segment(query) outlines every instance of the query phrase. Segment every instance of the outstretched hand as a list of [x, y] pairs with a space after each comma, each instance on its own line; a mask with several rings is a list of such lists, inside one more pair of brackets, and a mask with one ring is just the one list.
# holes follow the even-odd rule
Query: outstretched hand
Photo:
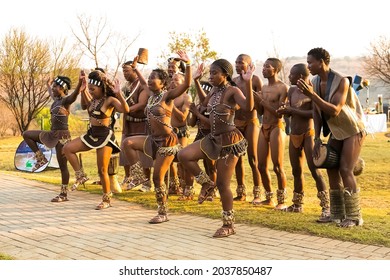
[[241, 72], [242, 78], [246, 81], [250, 81], [248, 80], [252, 79], [254, 72], [256, 68], [253, 64], [249, 64], [251, 65], [248, 65], [247, 70], [246, 72], [242, 71], [242, 74]]
[[121, 84], [119, 80], [120, 79], [115, 78], [114, 83], [114, 88], [113, 92], [114, 92], [116, 97], [119, 98], [119, 96], [121, 93]]
[[190, 61], [190, 59], [187, 53], [183, 50], [179, 50], [178, 52], [177, 50], [177, 54], [178, 54], [180, 59], [186, 63], [189, 63]]
[[81, 70], [80, 72], [79, 79], [80, 83], [81, 81], [80, 91], [84, 91], [86, 89], [87, 85], [87, 80], [84, 70]]
[[200, 79], [203, 75], [204, 70], [205, 68], [204, 63], [201, 63], [198, 67], [196, 72], [193, 77], [194, 80], [196, 80]]
[[53, 79], [51, 75], [50, 75], [47, 80], [46, 83], [48, 87], [52, 87], [51, 86], [53, 82]]

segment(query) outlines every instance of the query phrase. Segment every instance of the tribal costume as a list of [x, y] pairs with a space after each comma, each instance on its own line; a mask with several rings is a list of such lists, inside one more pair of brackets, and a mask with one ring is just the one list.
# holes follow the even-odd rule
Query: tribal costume
[[39, 139], [45, 146], [49, 148], [53, 148], [59, 143], [63, 145], [71, 140], [71, 136], [68, 127], [68, 121], [69, 111], [63, 106], [64, 98], [57, 98], [53, 103], [50, 110], [51, 116], [51, 131], [44, 131], [39, 134]]
[[[114, 154], [120, 152], [120, 148], [116, 143], [115, 136], [111, 126], [100, 125], [98, 126], [90, 126], [86, 134], [85, 134], [80, 137], [83, 143], [87, 145], [89, 148], [96, 149], [101, 148], [105, 146], [109, 146], [113, 149], [112, 153]], [[100, 124], [100, 120], [110, 118], [110, 116], [107, 116], [103, 111], [102, 113], [101, 108], [104, 104], [105, 98], [103, 98], [98, 101], [98, 105], [94, 108], [91, 103], [89, 114], [91, 118], [96, 119]]]

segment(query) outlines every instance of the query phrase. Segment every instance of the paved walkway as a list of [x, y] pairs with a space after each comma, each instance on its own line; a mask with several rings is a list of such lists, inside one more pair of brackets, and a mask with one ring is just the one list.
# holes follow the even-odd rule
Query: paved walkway
[[58, 192], [58, 186], [24, 179], [9, 175], [0, 172], [0, 252], [21, 260], [293, 260], [336, 260], [345, 259], [356, 260], [361, 259], [390, 260], [390, 248], [365, 245], [300, 234], [294, 234], [262, 227], [237, 224], [237, 234], [223, 239], [215, 239], [210, 237], [220, 225], [221, 221], [188, 215], [170, 214], [170, 222], [152, 226], [147, 221], [155, 214], [155, 210], [146, 209], [138, 205], [114, 199], [112, 208], [102, 211], [95, 211], [94, 207], [102, 196], [80, 191], [71, 192], [69, 203], [51, 203], [50, 201]]

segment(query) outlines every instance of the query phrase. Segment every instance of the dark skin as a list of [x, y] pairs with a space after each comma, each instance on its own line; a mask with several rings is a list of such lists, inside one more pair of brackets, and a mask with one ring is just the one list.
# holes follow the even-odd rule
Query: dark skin
[[[230, 155], [225, 159], [220, 159], [216, 161], [217, 176], [216, 183], [221, 197], [222, 207], [224, 211], [230, 211], [233, 207], [233, 195], [230, 188], [230, 180], [238, 160], [238, 157]], [[213, 96], [213, 91], [218, 91], [220, 87], [224, 86], [228, 83], [227, 79], [227, 75], [218, 65], [211, 65], [209, 83], [213, 86], [208, 98], [206, 93], [201, 88], [199, 80], [204, 70], [204, 65], [201, 64], [197, 69], [195, 84], [197, 88], [199, 98], [203, 106], [207, 106], [208, 99]], [[178, 156], [179, 160], [193, 175], [197, 176], [202, 171], [198, 164], [198, 160], [203, 159], [207, 157], [200, 147], [200, 141], [196, 141], [179, 152]], [[247, 90], [245, 95], [238, 87], [228, 87], [225, 91], [224, 98], [222, 103], [227, 104], [234, 109], [238, 105], [248, 111], [253, 110], [253, 96], [252, 92]], [[246, 88], [252, 89], [252, 84], [251, 80], [255, 67], [251, 65], [243, 76], [243, 77], [246, 82]], [[210, 123], [211, 125], [213, 116], [210, 114]], [[218, 176], [218, 170], [222, 175], [224, 176]]]
[[[98, 171], [103, 190], [103, 193], [110, 193], [110, 187], [108, 169], [110, 159], [112, 152], [112, 147], [108, 146], [103, 146], [103, 147], [96, 149], [97, 163]], [[115, 80], [115, 85], [114, 92], [116, 97], [110, 96], [105, 98], [105, 100], [100, 110], [110, 117], [114, 109], [119, 113], [129, 112], [129, 107], [121, 93], [121, 89], [119, 80]], [[81, 166], [77, 156], [78, 152], [88, 151], [92, 149], [89, 147], [79, 137], [64, 145], [64, 153], [75, 171], [80, 170]], [[92, 84], [88, 84], [88, 88], [86, 78], [83, 83], [82, 92], [82, 108], [86, 109], [90, 107], [94, 99], [99, 100], [105, 97], [104, 90], [100, 87]], [[90, 118], [90, 124], [93, 126], [110, 126], [110, 118], [102, 119], [98, 121], [94, 118]]]
[[[258, 169], [257, 149], [260, 127], [255, 124], [250, 122], [246, 126], [243, 132], [244, 137], [248, 140], [247, 156], [252, 172], [253, 178], [253, 182], [254, 186], [259, 186], [261, 182], [260, 179], [260, 173]], [[242, 77], [242, 73], [245, 73], [252, 62], [249, 56], [241, 55], [237, 57], [235, 62], [236, 72], [240, 75], [232, 79], [242, 91], [245, 91], [245, 82]], [[236, 111], [235, 120], [236, 125], [239, 127], [240, 121], [245, 122], [245, 121], [257, 118], [257, 111], [253, 110], [249, 112], [245, 112], [247, 111], [240, 109]], [[237, 181], [238, 185], [243, 185], [245, 181], [244, 178], [244, 162], [240, 156], [237, 164], [235, 169]], [[252, 82], [253, 91], [257, 92], [261, 91], [262, 87], [262, 82], [258, 76], [253, 75]], [[255, 200], [260, 200], [260, 198], [256, 198]]]
[[[129, 109], [133, 113], [137, 112], [142, 111], [145, 109], [147, 102], [149, 96], [147, 90], [143, 89], [139, 96], [138, 101], [136, 104], [132, 104]], [[123, 68], [123, 74], [125, 78], [130, 84], [137, 81], [138, 77], [135, 71], [131, 66], [132, 65], [125, 65], [121, 68]], [[129, 165], [125, 165], [127, 166], [124, 166], [125, 176], [128, 177], [130, 176]], [[144, 168], [144, 173], [146, 177], [146, 178], [150, 178], [150, 168]]]
[[[186, 125], [188, 116], [190, 111], [189, 109], [192, 101], [192, 97], [188, 94], [185, 93], [176, 98], [175, 99], [172, 113], [171, 124], [174, 127], [181, 127]], [[173, 177], [178, 176], [185, 180], [187, 186], [192, 186], [193, 182], [192, 176], [184, 169], [180, 163], [178, 163], [176, 168], [173, 163], [171, 166], [171, 176]], [[170, 88], [172, 89], [176, 87], [184, 82], [184, 75], [177, 73], [173, 75], [173, 76], [170, 82]], [[188, 144], [188, 137], [182, 137], [178, 139], [180, 144], [185, 148]]]
[[[315, 130], [315, 137], [319, 138], [323, 124], [320, 112], [324, 112], [327, 116], [337, 116], [345, 104], [350, 84], [348, 78], [343, 78], [334, 94], [329, 102], [325, 101], [324, 98], [328, 81], [328, 75], [330, 71], [329, 65], [325, 63], [323, 59], [319, 60], [308, 54], [307, 61], [309, 70], [312, 75], [319, 75], [320, 79], [320, 92], [314, 92], [312, 84], [302, 79], [297, 80], [297, 86], [302, 93], [311, 99], [317, 108], [313, 111], [313, 115]], [[364, 139], [363, 135], [360, 133], [340, 141], [335, 139], [329, 139], [329, 144], [334, 147], [340, 152], [340, 163], [339, 168], [333, 169], [327, 169], [330, 187], [332, 189], [339, 190], [343, 184], [346, 190], [357, 192], [357, 184], [353, 172], [354, 166], [359, 156]], [[319, 158], [320, 141], [316, 141], [313, 153], [314, 158]]]
[[[289, 88], [288, 95], [288, 102], [280, 107], [277, 112], [291, 117], [291, 135], [301, 135], [306, 133], [314, 128], [312, 113], [312, 104], [311, 99], [304, 95], [296, 86], [298, 79], [304, 79], [308, 84], [308, 71], [305, 65], [301, 64], [292, 67], [290, 71], [289, 79], [292, 86]], [[307, 136], [304, 138], [303, 149], [294, 147], [290, 136], [289, 149], [289, 156], [294, 178], [294, 192], [299, 193], [303, 193], [304, 189], [304, 182], [303, 169], [305, 157], [306, 157], [306, 162], [315, 181], [318, 192], [326, 190], [325, 182], [319, 169], [314, 165], [312, 153], [314, 146], [314, 136]]]
[[[62, 104], [67, 111], [62, 113], [68, 114], [71, 104], [75, 102], [79, 94], [82, 83], [85, 77], [84, 71], [81, 71], [79, 78], [79, 82], [72, 94], [66, 95], [65, 91], [63, 87], [55, 83], [50, 79], [47, 80], [47, 88], [50, 95], [53, 100], [59, 97], [63, 98]], [[63, 144], [57, 142], [56, 148], [57, 159], [61, 173], [62, 184], [67, 185], [69, 182], [70, 175], [69, 174], [69, 170], [67, 164], [67, 159], [63, 152]], [[23, 133], [23, 137], [28, 146], [32, 149], [33, 152], [37, 152], [39, 150], [37, 144], [37, 143], [41, 143], [39, 136], [42, 131], [40, 130], [31, 130]]]
[[[263, 76], [268, 80], [268, 84], [264, 85], [261, 92], [255, 94], [255, 107], [259, 113], [263, 115], [263, 125], [275, 125], [279, 123], [283, 115], [277, 112], [277, 109], [286, 102], [287, 96], [288, 86], [277, 77], [278, 71], [272, 61], [267, 60], [263, 66]], [[269, 157], [271, 157], [273, 165], [273, 169], [277, 177], [279, 190], [284, 190], [286, 186], [286, 177], [283, 166], [284, 152], [284, 144], [285, 134], [281, 128], [277, 127], [270, 132], [270, 141], [266, 140], [262, 132], [260, 132], [258, 146], [258, 153], [259, 169], [263, 185], [267, 192], [271, 192], [271, 178], [268, 166]], [[276, 209], [280, 209], [284, 208], [284, 205], [276, 205]]]
[[[210, 125], [209, 118], [201, 114], [200, 110], [206, 110], [206, 108], [201, 109], [201, 105], [195, 105], [193, 102], [190, 106], [190, 109], [191, 115], [188, 121], [188, 125], [192, 126], [193, 127], [195, 126], [198, 120], [199, 120], [200, 124], [199, 125], [203, 127], [205, 129], [210, 129]], [[203, 159], [204, 168], [206, 173], [215, 184], [216, 181], [216, 172], [215, 161], [210, 159], [206, 157], [206, 158]]]
[[[184, 82], [173, 89], [170, 89], [163, 93], [163, 97], [159, 104], [168, 111], [172, 111], [174, 104], [174, 99], [186, 92], [190, 85], [192, 75], [190, 66], [187, 66]], [[162, 186], [164, 182], [164, 177], [174, 159], [174, 156], [162, 156], [157, 153], [154, 160], [153, 179], [154, 186]], [[143, 152], [143, 146], [147, 136], [133, 136], [127, 138], [123, 141], [124, 149], [128, 160], [131, 166], [138, 161], [137, 151]], [[140, 80], [141, 84], [149, 94], [149, 96], [158, 96], [165, 88], [163, 81], [158, 76], [156, 72], [152, 71], [147, 82], [137, 68], [134, 68]], [[160, 118], [160, 122], [154, 118], [150, 118], [151, 136], [158, 137], [165, 136], [171, 134], [172, 128], [165, 126], [161, 122], [169, 124], [171, 123], [171, 116], [167, 116]], [[183, 51], [179, 51], [178, 54], [180, 59], [188, 63], [190, 60], [187, 54]], [[136, 56], [133, 67], [135, 67], [138, 59]], [[165, 203], [167, 197], [165, 194], [162, 199]]]

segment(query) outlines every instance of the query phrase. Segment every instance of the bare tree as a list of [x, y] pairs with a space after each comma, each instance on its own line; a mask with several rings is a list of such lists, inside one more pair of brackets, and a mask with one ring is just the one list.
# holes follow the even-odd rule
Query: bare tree
[[[0, 101], [0, 112], [2, 112], [2, 116], [0, 119], [0, 137], [1, 137], [5, 136], [9, 131], [7, 130], [11, 130], [11, 131], [14, 136], [18, 131], [16, 121], [10, 110], [8, 108], [6, 104], [2, 101]], [[16, 132], [15, 130], [16, 127]]]
[[120, 33], [112, 32], [107, 21], [107, 17], [100, 17], [93, 20], [91, 16], [81, 15], [77, 16], [80, 30], [76, 33], [76, 28], [71, 27], [72, 32], [78, 43], [82, 52], [94, 62], [95, 66], [107, 70], [110, 64], [107, 62], [113, 58], [113, 53], [115, 56], [115, 66], [111, 65], [114, 69], [114, 78], [117, 74], [117, 71], [124, 61], [123, 61], [129, 49], [141, 34], [139, 33], [132, 39], [128, 39]]
[[67, 76], [73, 81], [78, 80], [79, 74], [79, 69], [76, 69], [80, 62], [81, 54], [74, 53], [75, 45], [69, 45], [65, 38], [60, 39], [51, 41], [50, 47], [52, 55], [52, 60], [51, 65], [52, 63], [51, 73], [53, 77], [59, 75]]
[[370, 56], [365, 57], [364, 64], [364, 68], [367, 74], [372, 77], [376, 77], [383, 81], [386, 84], [390, 84], [390, 39], [382, 36], [375, 42], [371, 43]]
[[286, 70], [286, 65], [288, 64], [289, 60], [289, 58], [281, 58], [281, 53], [277, 42], [275, 38], [273, 33], [272, 32], [273, 44], [273, 51], [271, 54], [267, 54], [270, 56], [268, 57], [274, 57], [279, 59], [282, 63], [282, 68], [279, 74], [282, 81], [287, 82], [288, 82], [288, 78], [289, 72], [290, 71]]
[[0, 82], [1, 94], [0, 98], [5, 102], [17, 121], [19, 128], [21, 132], [27, 129], [31, 121], [42, 108], [48, 103], [49, 99], [46, 89], [45, 82], [42, 82], [42, 77], [46, 76], [49, 71], [50, 54], [48, 45], [44, 42], [30, 37], [23, 31], [16, 29], [12, 29], [2, 42], [0, 58], [0, 69], [2, 78]]
[[125, 61], [127, 52], [140, 35], [140, 33], [137, 34], [134, 38], [130, 40], [126, 37], [118, 33], [117, 33], [115, 34], [114, 34], [112, 47], [115, 54], [116, 62], [115, 70], [113, 76], [114, 77], [116, 77], [119, 68]]
[[107, 25], [107, 18], [103, 17], [98, 18], [97, 22], [92, 20], [91, 16], [81, 15], [76, 15], [79, 22], [79, 26], [81, 30], [81, 34], [77, 34], [77, 32], [71, 27], [72, 32], [80, 46], [84, 54], [94, 61], [95, 67], [99, 67], [99, 55], [103, 55], [102, 51], [110, 39], [111, 37], [111, 32]]
[[[55, 64], [51, 57], [51, 50], [49, 44], [45, 41], [35, 38], [30, 37], [25, 31], [15, 28], [10, 30], [3, 40], [0, 47], [0, 100], [5, 103], [12, 113], [17, 123], [20, 132], [27, 130], [31, 122], [42, 109], [47, 105], [50, 100], [50, 96], [47, 92], [46, 82]], [[68, 69], [72, 69], [72, 65], [67, 64]], [[59, 55], [57, 65], [61, 64]]]

